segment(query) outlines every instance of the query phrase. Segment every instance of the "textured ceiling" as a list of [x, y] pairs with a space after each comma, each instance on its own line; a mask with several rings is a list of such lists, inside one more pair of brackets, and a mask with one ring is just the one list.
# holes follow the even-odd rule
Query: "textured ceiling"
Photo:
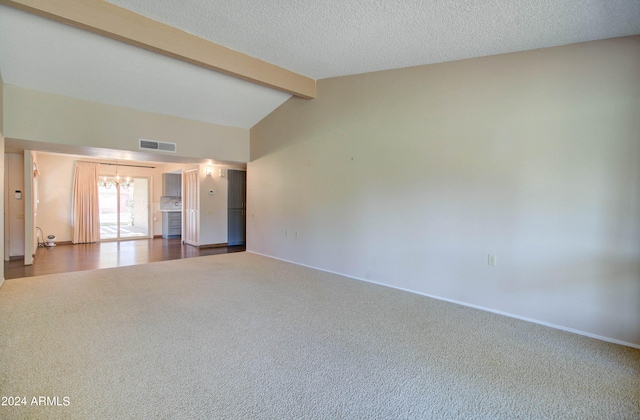
[[[546, 47], [640, 33], [640, 0], [330, 0], [307, 2], [284, 0], [180, 0], [110, 0], [114, 4], [244, 53], [316, 79]], [[83, 99], [220, 124], [250, 128], [291, 96], [216, 73], [87, 32], [0, 5], [0, 73], [6, 83]]]
[[640, 0], [331, 0], [302, 1], [280, 0], [257, 1], [249, 0], [155, 0], [109, 0], [114, 4], [263, 60], [316, 79], [533, 49], [622, 36], [640, 33]]

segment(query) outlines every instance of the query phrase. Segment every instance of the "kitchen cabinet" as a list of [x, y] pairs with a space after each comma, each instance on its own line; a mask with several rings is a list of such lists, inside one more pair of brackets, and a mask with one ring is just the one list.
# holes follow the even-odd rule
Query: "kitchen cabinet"
[[162, 196], [179, 197], [181, 196], [181, 192], [182, 176], [179, 174], [167, 173], [163, 173], [163, 191]]
[[182, 211], [162, 211], [162, 238], [180, 238], [182, 231], [181, 225], [182, 226]]

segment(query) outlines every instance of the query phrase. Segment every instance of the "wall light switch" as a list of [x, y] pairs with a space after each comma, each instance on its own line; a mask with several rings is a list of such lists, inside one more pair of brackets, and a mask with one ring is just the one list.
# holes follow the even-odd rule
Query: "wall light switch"
[[489, 254], [488, 257], [488, 265], [492, 266], [496, 266], [496, 256], [492, 254]]

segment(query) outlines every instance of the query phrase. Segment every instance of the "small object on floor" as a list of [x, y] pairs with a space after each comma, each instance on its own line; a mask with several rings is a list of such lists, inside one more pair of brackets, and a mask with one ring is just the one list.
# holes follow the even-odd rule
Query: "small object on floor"
[[46, 246], [48, 247], [52, 247], [57, 245], [55, 243], [56, 239], [56, 236], [54, 235], [48, 235], [47, 238]]

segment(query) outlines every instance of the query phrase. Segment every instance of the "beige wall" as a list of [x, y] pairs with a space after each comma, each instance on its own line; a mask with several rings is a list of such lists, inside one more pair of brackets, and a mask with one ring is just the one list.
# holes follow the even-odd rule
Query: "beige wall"
[[138, 139], [142, 138], [177, 143], [177, 156], [195, 158], [208, 158], [225, 161], [246, 162], [249, 157], [249, 130], [201, 122], [76, 99], [59, 95], [32, 90], [5, 84], [4, 95], [5, 106], [4, 113], [4, 135], [8, 138], [45, 142], [67, 145], [87, 146], [129, 151], [139, 151]]
[[[321, 80], [316, 101], [292, 98], [251, 130], [251, 162], [248, 168], [248, 250], [364, 279], [640, 346], [640, 91], [640, 37], [636, 36], [406, 69]], [[497, 267], [487, 266], [487, 254], [497, 254]]]

